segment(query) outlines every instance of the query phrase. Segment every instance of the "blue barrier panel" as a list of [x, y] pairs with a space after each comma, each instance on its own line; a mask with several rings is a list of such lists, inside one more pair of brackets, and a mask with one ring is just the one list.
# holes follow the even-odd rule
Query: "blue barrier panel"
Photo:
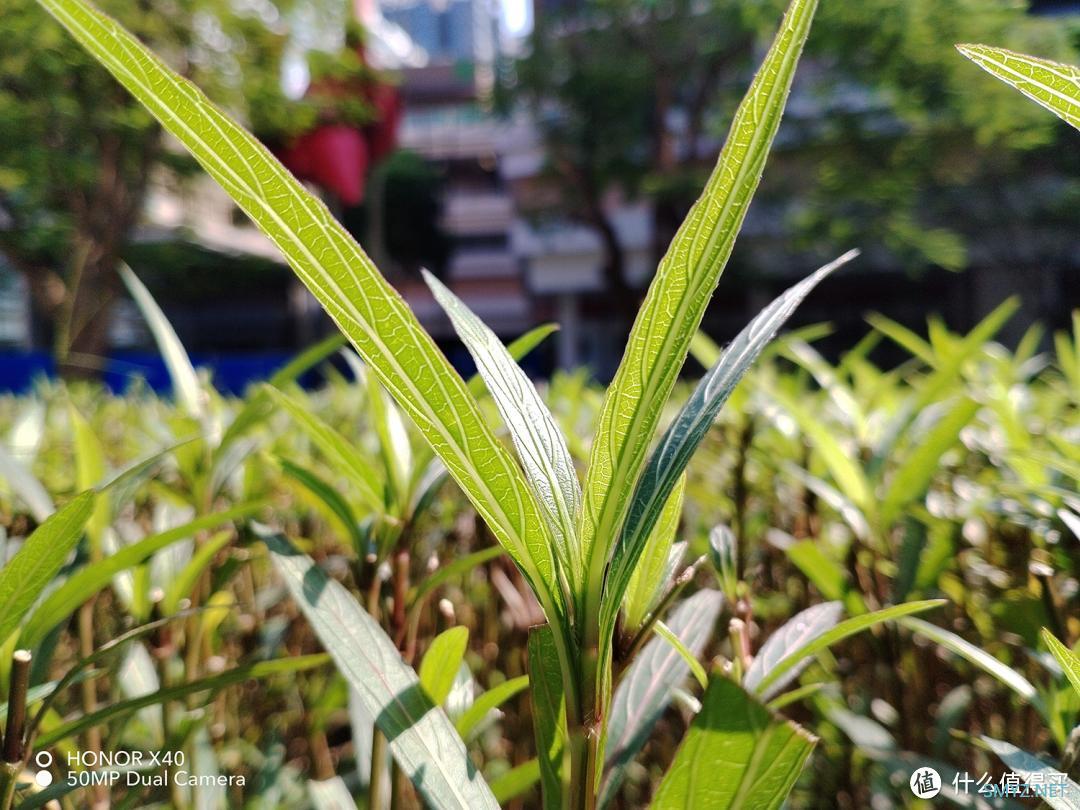
[[[265, 380], [295, 355], [285, 352], [271, 352], [246, 355], [192, 355], [192, 361], [196, 368], [209, 370], [215, 388], [222, 393], [242, 395], [249, 385]], [[171, 391], [171, 381], [162, 358], [154, 353], [125, 353], [116, 354], [106, 359], [102, 379], [103, 384], [113, 393], [124, 393], [135, 380], [141, 380], [156, 392], [166, 394]], [[50, 355], [44, 352], [10, 352], [0, 352], [0, 392], [19, 393], [28, 392], [36, 379], [55, 377], [55, 365]]]

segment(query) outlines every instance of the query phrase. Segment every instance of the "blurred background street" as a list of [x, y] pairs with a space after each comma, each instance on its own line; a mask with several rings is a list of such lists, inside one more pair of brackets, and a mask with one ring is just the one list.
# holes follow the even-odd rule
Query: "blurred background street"
[[[233, 113], [327, 202], [462, 369], [470, 362], [419, 276], [421, 266], [436, 272], [506, 341], [547, 320], [560, 323], [560, 333], [527, 361], [531, 375], [587, 365], [601, 380], [610, 376], [652, 271], [715, 162], [734, 108], [766, 46], [782, 6], [768, 0], [181, 0], [141, 5], [109, 0], [102, 5]], [[1080, 300], [1080, 153], [1075, 132], [958, 56], [954, 42], [990, 42], [1070, 63], [1080, 62], [1080, 3], [1000, 0], [824, 0], [763, 184], [703, 328], [723, 343], [783, 287], [851, 246], [864, 254], [799, 311], [795, 324], [830, 323], [823, 350], [848, 348], [867, 332], [866, 315], [876, 311], [923, 331], [928, 311], [963, 332], [1011, 294], [1021, 295], [1023, 308], [1001, 337], [1012, 342], [1033, 322], [1060, 329]], [[234, 205], [129, 97], [28, 0], [10, 0], [0, 18], [0, 381], [0, 389], [24, 390], [37, 375], [100, 376], [120, 390], [134, 377], [168, 385], [151, 337], [115, 273], [122, 259], [146, 282], [197, 363], [209, 367], [219, 389], [236, 392], [333, 327], [269, 244]]]

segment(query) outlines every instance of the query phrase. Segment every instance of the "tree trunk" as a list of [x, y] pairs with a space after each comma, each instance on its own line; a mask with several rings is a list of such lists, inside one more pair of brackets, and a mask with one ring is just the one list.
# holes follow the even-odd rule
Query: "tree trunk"
[[119, 278], [115, 270], [119, 259], [117, 246], [94, 242], [76, 251], [65, 302], [55, 322], [54, 347], [58, 373], [65, 379], [95, 379], [103, 372], [109, 345], [108, 336], [112, 310], [119, 288]]
[[54, 319], [54, 351], [58, 371], [64, 379], [84, 379], [101, 377], [109, 347], [108, 335], [113, 305], [121, 289], [117, 268], [121, 252], [139, 216], [148, 183], [148, 173], [159, 144], [158, 137], [150, 137], [135, 146], [136, 154], [118, 135], [102, 138], [98, 180], [88, 197], [76, 196], [73, 200], [75, 232], [72, 238], [71, 262], [66, 285], [65, 298]]

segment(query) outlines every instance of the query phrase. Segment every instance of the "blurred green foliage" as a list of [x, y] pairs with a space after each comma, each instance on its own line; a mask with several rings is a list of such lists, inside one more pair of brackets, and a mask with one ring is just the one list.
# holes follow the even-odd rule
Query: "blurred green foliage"
[[[931, 264], [957, 271], [973, 262], [1014, 262], [1019, 250], [997, 234], [1038, 231], [1040, 249], [1065, 259], [1079, 190], [1073, 158], [1056, 144], [1072, 135], [1005, 87], [991, 87], [955, 52], [955, 42], [990, 42], [1071, 64], [1079, 61], [1077, 16], [1036, 17], [1015, 0], [866, 0], [855, 3], [823, 3], [807, 46], [807, 56], [759, 197], [765, 240], [791, 239], [805, 246], [851, 244], [917, 271]], [[725, 133], [733, 107], [779, 12], [780, 2], [604, 0], [541, 8], [527, 55], [506, 72], [501, 92], [504, 103], [523, 102], [538, 115], [545, 138], [548, 171], [567, 213], [602, 230], [609, 226], [603, 200], [612, 191], [655, 200], [657, 259], [694, 198], [711, 163], [711, 143]], [[992, 244], [973, 257], [969, 248]], [[742, 250], [753, 249], [751, 233]]]

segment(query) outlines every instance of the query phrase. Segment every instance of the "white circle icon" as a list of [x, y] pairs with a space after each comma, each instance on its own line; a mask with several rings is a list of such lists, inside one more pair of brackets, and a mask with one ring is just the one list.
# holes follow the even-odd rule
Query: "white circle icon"
[[934, 768], [923, 766], [914, 771], [909, 781], [910, 789], [916, 797], [924, 799], [933, 798], [939, 794], [942, 786], [940, 775]]
[[53, 763], [54, 759], [52, 754], [47, 751], [38, 751], [34, 757], [34, 763], [40, 770], [36, 773], [34, 778], [37, 785], [43, 788], [52, 784], [53, 780], [53, 775], [48, 769]]

